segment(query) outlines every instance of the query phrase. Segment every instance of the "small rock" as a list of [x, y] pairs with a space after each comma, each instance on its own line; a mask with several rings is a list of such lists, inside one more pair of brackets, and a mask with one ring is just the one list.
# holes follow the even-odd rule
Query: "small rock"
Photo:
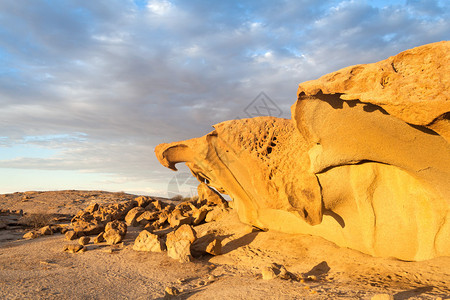
[[192, 257], [190, 249], [191, 244], [195, 241], [196, 237], [196, 233], [194, 229], [189, 225], [182, 225], [175, 231], [168, 234], [166, 244], [168, 252], [168, 256], [175, 259], [179, 260], [181, 262], [187, 262], [192, 261]]
[[133, 246], [133, 250], [140, 251], [162, 252], [165, 250], [165, 245], [162, 239], [160, 239], [157, 235], [153, 234], [146, 230], [143, 230], [137, 237]]
[[192, 216], [194, 220], [193, 221], [193, 225], [198, 225], [205, 220], [205, 218], [208, 212], [208, 210], [204, 209], [199, 209], [193, 212]]
[[89, 205], [84, 211], [91, 214], [98, 210], [99, 208], [99, 207], [98, 203], [94, 203], [94, 204]]
[[34, 231], [30, 231], [23, 235], [23, 238], [26, 239], [34, 239], [41, 236], [42, 235], [38, 232]]
[[214, 207], [214, 209], [208, 212], [205, 218], [205, 222], [219, 221], [217, 220], [219, 220], [228, 214], [229, 210], [219, 207]]
[[140, 196], [134, 199], [134, 201], [136, 201], [138, 206], [142, 208], [146, 207], [152, 200], [152, 198], [144, 196]]
[[175, 296], [180, 294], [180, 292], [177, 288], [173, 287], [166, 287], [165, 292], [168, 295]]
[[141, 207], [134, 207], [128, 212], [125, 218], [125, 221], [128, 226], [138, 226], [137, 219], [141, 214], [145, 212], [145, 209]]
[[84, 237], [80, 237], [78, 241], [79, 244], [85, 246], [83, 245], [87, 245], [90, 241], [90, 238], [86, 236], [82, 236]]
[[41, 235], [52, 235], [53, 233], [52, 228], [51, 230], [50, 226], [44, 226], [46, 227], [42, 227], [39, 231]]
[[125, 236], [127, 231], [127, 226], [124, 222], [116, 220], [115, 221], [109, 222], [105, 227], [105, 232], [103, 236], [106, 242], [111, 245], [117, 244], [121, 242]]
[[371, 300], [392, 300], [395, 298], [391, 295], [387, 294], [377, 294], [373, 296], [372, 295]]
[[75, 253], [79, 252], [84, 249], [84, 247], [83, 245], [75, 244], [68, 244], [63, 247], [63, 251], [71, 253]]
[[270, 280], [276, 278], [277, 276], [274, 271], [272, 267], [264, 267], [261, 272], [263, 281], [264, 280]]
[[136, 220], [136, 222], [140, 224], [138, 225], [142, 225], [144, 226], [151, 222], [151, 221], [155, 221], [159, 219], [159, 213], [158, 211], [154, 212], [150, 211], [144, 211]]
[[68, 232], [70, 230], [68, 228], [64, 227], [62, 227], [60, 231], [62, 235], [63, 234], [64, 234]]
[[65, 234], [65, 238], [68, 240], [74, 240], [78, 238], [78, 234], [74, 231], [67, 231]]
[[196, 257], [206, 254], [217, 255], [221, 255], [222, 253], [222, 246], [221, 241], [216, 238], [211, 234], [207, 235], [195, 240], [195, 241], [191, 246], [191, 251], [193, 256]]
[[104, 232], [102, 232], [96, 236], [93, 240], [94, 244], [97, 244], [105, 241], [104, 236]]

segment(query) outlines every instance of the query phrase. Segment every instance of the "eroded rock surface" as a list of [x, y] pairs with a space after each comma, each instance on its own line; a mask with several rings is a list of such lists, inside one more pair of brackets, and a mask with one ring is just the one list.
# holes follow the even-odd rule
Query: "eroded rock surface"
[[180, 142], [159, 145], [154, 151], [163, 165], [174, 170], [177, 163], [185, 162], [199, 181], [231, 196], [241, 221], [262, 229], [271, 229], [291, 233], [303, 233], [321, 236], [341, 246], [348, 247], [373, 255], [411, 260], [423, 260], [442, 255], [450, 255], [450, 227], [449, 204], [450, 194], [449, 97], [449, 74], [450, 42], [442, 42], [411, 49], [379, 63], [349, 67], [316, 80], [300, 84], [297, 101], [292, 108], [292, 120], [267, 117], [227, 121], [214, 126], [215, 130], [203, 137]]

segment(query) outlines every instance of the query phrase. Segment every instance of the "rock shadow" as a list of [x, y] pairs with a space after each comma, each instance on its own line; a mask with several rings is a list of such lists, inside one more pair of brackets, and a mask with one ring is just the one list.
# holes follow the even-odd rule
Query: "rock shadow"
[[236, 239], [229, 242], [223, 246], [222, 250], [222, 254], [226, 254], [243, 246], [250, 244], [256, 237], [259, 233], [260, 232], [252, 232], [247, 234], [246, 234]]
[[326, 276], [327, 274], [331, 269], [328, 265], [326, 261], [322, 261], [322, 262], [313, 267], [311, 270], [304, 274], [305, 277], [310, 276], [315, 276], [318, 278]]
[[434, 287], [432, 286], [423, 286], [425, 287], [421, 287], [405, 291], [401, 292], [398, 293], [393, 295], [394, 299], [395, 300], [401, 300], [408, 299], [412, 297], [414, 297], [414, 298], [424, 293], [432, 291]]

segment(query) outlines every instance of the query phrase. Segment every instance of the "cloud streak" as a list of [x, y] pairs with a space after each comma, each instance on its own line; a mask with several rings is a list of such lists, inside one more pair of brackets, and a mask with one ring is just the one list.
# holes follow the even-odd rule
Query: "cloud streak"
[[[0, 121], [0, 145], [4, 150], [36, 143], [44, 149], [53, 149], [57, 153], [49, 157], [28, 157], [0, 158], [1, 173], [12, 169], [31, 170], [68, 170], [108, 174], [125, 179], [117, 182], [154, 181], [161, 185], [170, 180], [172, 174], [160, 167], [154, 156], [153, 149], [157, 144], [203, 135], [211, 130], [211, 125], [229, 119], [245, 117], [244, 108], [263, 90], [283, 110], [283, 117], [289, 117], [289, 108], [294, 101], [298, 83], [352, 64], [375, 62], [412, 47], [449, 38], [450, 7], [446, 1], [402, 1], [398, 2], [368, 1], [271, 1], [223, 1], [211, 3], [207, 1], [76, 1], [64, 0], [55, 2], [45, 1], [4, 1], [0, 3], [0, 100], [2, 111]], [[38, 138], [47, 136], [65, 136], [66, 140]], [[117, 185], [118, 190], [127, 189], [127, 183]], [[24, 140], [33, 135], [37, 140]]]

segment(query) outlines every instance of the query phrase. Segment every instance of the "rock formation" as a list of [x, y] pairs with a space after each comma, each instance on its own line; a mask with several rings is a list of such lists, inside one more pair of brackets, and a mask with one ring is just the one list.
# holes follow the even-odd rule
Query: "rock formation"
[[174, 170], [177, 163], [184, 162], [200, 182], [230, 196], [242, 222], [261, 228], [285, 232], [317, 235], [334, 242], [340, 246], [349, 247], [375, 256], [392, 257], [408, 260], [423, 260], [442, 255], [450, 255], [450, 120], [450, 42], [441, 42], [408, 50], [378, 63], [348, 67], [315, 80], [300, 84], [297, 101], [292, 107], [292, 120], [266, 117], [227, 121], [213, 126], [214, 130], [206, 136], [185, 141], [158, 145], [155, 151], [158, 159], [165, 166]]

